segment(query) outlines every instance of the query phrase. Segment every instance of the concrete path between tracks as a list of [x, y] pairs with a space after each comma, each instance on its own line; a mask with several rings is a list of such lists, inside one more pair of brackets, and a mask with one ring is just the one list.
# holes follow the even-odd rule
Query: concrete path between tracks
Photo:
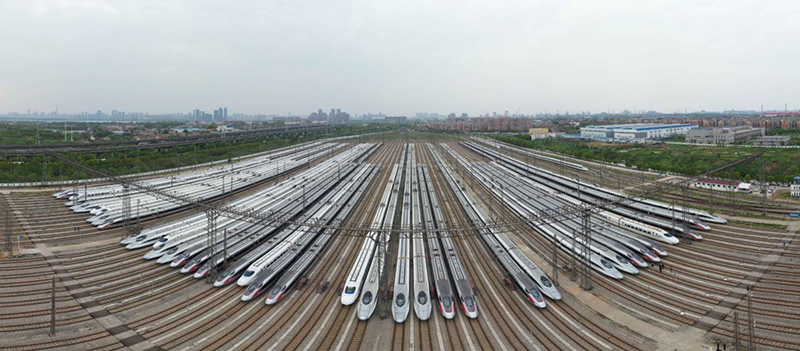
[[682, 325], [676, 330], [669, 330], [655, 326], [633, 316], [613, 306], [590, 292], [582, 290], [579, 285], [568, 280], [562, 280], [560, 287], [568, 292], [584, 305], [617, 324], [643, 336], [655, 340], [659, 346], [658, 351], [687, 350], [709, 350], [705, 342], [706, 331], [684, 325]]
[[[706, 337], [707, 333], [703, 330], [682, 324], [676, 324], [677, 328], [669, 329], [651, 324], [614, 306], [590, 292], [581, 289], [580, 285], [565, 278], [559, 280], [561, 292], [567, 292], [580, 302], [583, 308], [587, 308], [606, 318], [615, 324], [625, 328], [645, 338], [651, 339], [659, 345], [656, 351], [672, 351], [676, 349], [684, 351], [708, 351], [709, 347], [706, 343]], [[525, 244], [518, 245], [522, 251], [540, 267], [551, 267], [550, 263], [545, 261]], [[522, 243], [515, 233], [507, 233], [516, 243]]]
[[114, 237], [103, 240], [70, 245], [53, 246], [49, 246], [45, 244], [36, 244], [34, 248], [28, 249], [23, 248], [21, 251], [22, 254], [41, 254], [44, 256], [52, 256], [53, 252], [67, 251], [91, 248], [115, 243], [119, 243], [120, 239], [119, 237]]
[[[73, 276], [71, 272], [66, 269], [61, 261], [53, 252], [58, 246], [51, 247], [41, 241], [39, 237], [29, 235], [35, 247], [34, 249], [27, 249], [43, 256], [53, 270], [60, 283], [67, 291], [81, 306], [87, 314], [91, 316], [96, 323], [127, 350], [137, 351], [146, 350], [159, 350], [161, 349], [134, 331], [107, 310], [103, 305], [99, 304]], [[25, 217], [19, 217], [19, 223], [27, 234], [35, 232]], [[57, 327], [55, 332], [71, 334], [75, 331]], [[97, 243], [84, 243], [86, 244], [71, 245], [73, 250], [76, 246], [85, 247], [97, 246]], [[112, 240], [119, 240], [117, 237]]]

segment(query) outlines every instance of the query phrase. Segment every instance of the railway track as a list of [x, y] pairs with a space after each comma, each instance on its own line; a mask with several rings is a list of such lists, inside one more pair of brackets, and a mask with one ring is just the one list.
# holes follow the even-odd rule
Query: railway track
[[[159, 347], [181, 350], [196, 349], [303, 349], [358, 350], [371, 348], [370, 323], [357, 320], [353, 307], [342, 307], [334, 291], [354, 259], [352, 253], [361, 241], [351, 237], [340, 237], [330, 242], [328, 249], [309, 270], [310, 283], [303, 289], [294, 289], [282, 304], [266, 307], [261, 300], [246, 304], [239, 301], [241, 287], [211, 288], [187, 276], [140, 259], [141, 252], [124, 250], [116, 243], [56, 252], [57, 261], [110, 313], [127, 316], [126, 325]], [[710, 315], [712, 308], [726, 304], [744, 289], [743, 280], [753, 284], [753, 310], [757, 323], [756, 342], [766, 348], [800, 350], [796, 315], [800, 312], [800, 273], [796, 269], [800, 252], [792, 245], [795, 234], [769, 228], [730, 224], [714, 226], [712, 231], [703, 233], [705, 240], [668, 248], [671, 254], [664, 259], [671, 272], [660, 273], [652, 267], [618, 282], [595, 275], [596, 292], [607, 295], [610, 301], [642, 315], [657, 315], [666, 322], [711, 329], [711, 335], [732, 338], [732, 312], [721, 316], [717, 325], [698, 324], [701, 317]], [[617, 330], [607, 321], [585, 312], [574, 299], [550, 302], [547, 308], [537, 310], [504, 284], [502, 271], [477, 238], [471, 235], [455, 241], [471, 277], [475, 278], [481, 314], [478, 319], [468, 319], [462, 314], [448, 321], [435, 312], [426, 323], [411, 317], [403, 324], [392, 323], [391, 340], [384, 340], [395, 349], [448, 350], [544, 350], [555, 349], [594, 350], [647, 348], [628, 332]], [[15, 333], [47, 328], [49, 308], [49, 276], [54, 273], [47, 260], [37, 254], [18, 259], [0, 261], [0, 307], [17, 309], [0, 317], [0, 332]], [[76, 215], [45, 212], [25, 217], [45, 244], [73, 243], [98, 233], [94, 227], [75, 233], [68, 230]], [[84, 345], [87, 349], [112, 350], [131, 346], [120, 343], [110, 332], [84, 332], [77, 335], [62, 335], [56, 339], [15, 346], [0, 346], [0, 350], [21, 349], [68, 349]], [[418, 163], [428, 164], [446, 219], [456, 227], [468, 226], [466, 218], [427, 150], [418, 146]], [[59, 283], [57, 290], [58, 327], [88, 325], [92, 319]], [[552, 245], [528, 227], [505, 228], [543, 258], [550, 258]], [[61, 205], [41, 194], [21, 197], [11, 196], [12, 205], [29, 211]], [[376, 190], [372, 189], [348, 222], [362, 225], [374, 214]], [[391, 164], [398, 157], [401, 143], [389, 143], [371, 157], [369, 163]], [[481, 200], [496, 210], [499, 216], [513, 216], [496, 199], [485, 196]], [[486, 161], [455, 144], [450, 146], [472, 161]], [[331, 288], [319, 295], [314, 288], [321, 279], [330, 282]], [[741, 318], [747, 313], [746, 302], [732, 303]], [[141, 277], [141, 272], [164, 277], [154, 284]], [[768, 265], [762, 259], [771, 254], [781, 259]], [[103, 238], [121, 237], [121, 231], [116, 230]], [[560, 262], [568, 262], [569, 256], [559, 252]], [[20, 271], [32, 277], [20, 279]], [[15, 222], [15, 230], [22, 231], [22, 226]], [[116, 275], [124, 267], [131, 270]], [[475, 194], [474, 183], [468, 187]]]
[[[694, 267], [698, 261], [707, 263], [699, 272], [695, 269], [685, 269], [679, 264], [670, 264], [670, 267], [680, 267], [682, 277], [691, 276], [694, 280], [682, 279], [677, 282], [669, 295], [656, 295], [651, 291], [646, 291], [654, 300], [659, 301], [660, 306], [642, 303], [636, 298], [646, 293], [639, 287], [634, 287], [635, 295], [622, 290], [620, 286], [629, 287], [625, 284], [615, 284], [602, 277], [596, 281], [601, 287], [619, 296], [627, 305], [636, 304], [646, 311], [663, 314], [671, 319], [692, 325], [695, 321], [687, 317], [685, 311], [699, 313], [704, 311], [704, 307], [696, 307], [679, 300], [677, 296], [691, 296], [689, 300], [714, 304], [716, 299], [708, 299], [702, 292], [710, 293], [719, 292], [719, 285], [724, 285], [731, 289], [741, 285], [736, 283], [745, 277], [760, 260], [752, 258], [753, 253], [756, 257], [765, 255], [777, 247], [787, 234], [770, 230], [754, 229], [750, 227], [732, 225], [721, 225], [710, 232], [704, 233], [710, 240], [700, 242], [690, 246], [681, 245], [673, 249], [665, 264], [672, 260], [682, 263], [686, 267]], [[765, 299], [765, 303], [774, 304], [795, 310], [797, 302], [789, 300], [795, 291], [773, 287], [763, 289], [780, 296]], [[758, 309], [756, 313], [771, 317], [786, 317], [790, 314], [768, 309]], [[781, 322], [770, 325], [772, 330], [792, 330], [792, 321], [785, 319]], [[720, 247], [726, 253], [730, 253], [730, 263], [707, 259], [721, 255]], [[663, 278], [646, 282], [650, 284], [658, 284], [659, 290], [663, 289]], [[679, 306], [682, 313], [675, 313], [664, 308]], [[796, 267], [795, 265], [776, 263], [775, 266]], [[760, 242], [755, 245], [750, 245], [753, 240]], [[777, 344], [774, 339], [766, 344]], [[722, 277], [709, 280], [709, 276]], [[788, 286], [796, 286], [793, 282]], [[647, 275], [641, 275], [647, 280]]]

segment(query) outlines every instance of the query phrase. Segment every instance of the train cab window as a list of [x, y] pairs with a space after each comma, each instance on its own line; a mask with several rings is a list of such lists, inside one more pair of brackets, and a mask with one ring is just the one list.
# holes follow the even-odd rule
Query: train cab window
[[474, 300], [472, 296], [468, 296], [464, 298], [464, 301], [465, 303], [470, 309], [474, 307]]
[[664, 235], [664, 236], [668, 238], [672, 238], [674, 236], [668, 233]]
[[346, 287], [345, 292], [347, 294], [353, 294], [355, 292], [356, 288], [351, 286], [352, 287]]
[[136, 238], [137, 243], [138, 242], [140, 242], [146, 239], [147, 237], [143, 235]]
[[627, 263], [626, 262], [625, 258], [619, 255], [615, 255], [615, 257], [617, 260], [619, 262], [623, 264]]
[[362, 303], [365, 305], [367, 305], [371, 303], [372, 301], [372, 295], [371, 291], [367, 291], [362, 297]]
[[248, 277], [252, 276], [255, 272], [251, 270], [246, 271], [243, 275], [244, 277]]
[[424, 292], [420, 292], [418, 295], [417, 299], [420, 304], [426, 304], [428, 300], [427, 296]]
[[398, 295], [396, 299], [396, 304], [398, 307], [402, 307], [404, 306], [406, 302], [404, 294], [403, 295], [402, 293]]
[[543, 275], [543, 276], [540, 277], [540, 279], [542, 283], [545, 287], [552, 287], [552, 283], [551, 282], [547, 277]]
[[610, 269], [614, 267], [609, 263], [609, 262], [602, 258], [601, 263], [605, 268]]
[[249, 295], [253, 294], [254, 291], [260, 288], [260, 284], [250, 284], [247, 289], [246, 292], [247, 295]]
[[445, 308], [449, 309], [452, 303], [452, 301], [450, 297], [449, 296], [445, 296], [442, 300], [443, 304], [444, 304]]
[[277, 296], [281, 292], [282, 288], [282, 286], [280, 286], [276, 285], [273, 289], [270, 294], [273, 296]]

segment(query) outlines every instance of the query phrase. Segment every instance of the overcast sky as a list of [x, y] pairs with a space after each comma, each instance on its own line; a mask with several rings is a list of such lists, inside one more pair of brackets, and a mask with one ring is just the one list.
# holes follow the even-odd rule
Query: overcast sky
[[245, 1], [157, 0], [105, 1], [85, 0], [37, 1], [0, 0], [0, 112], [51, 111], [59, 104], [61, 112], [103, 111], [182, 112], [227, 106], [230, 113], [307, 114], [318, 109], [340, 108], [351, 113], [378, 113], [409, 115], [420, 111], [474, 114], [506, 110], [522, 113], [650, 109], [663, 111], [745, 109], [800, 107], [800, 5], [799, 1], [691, 0], [683, 1], [557, 0], [485, 1], [443, 0], [334, 1], [330, 0]]

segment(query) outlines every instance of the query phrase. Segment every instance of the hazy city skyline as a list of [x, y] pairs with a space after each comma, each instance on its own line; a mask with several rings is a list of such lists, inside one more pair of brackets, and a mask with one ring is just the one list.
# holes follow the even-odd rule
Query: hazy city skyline
[[665, 112], [707, 110], [745, 110], [797, 108], [800, 49], [792, 40], [800, 36], [800, 10], [793, 1], [602, 1], [514, 1], [478, 3], [451, 1], [328, 2], [322, 1], [275, 3], [250, 2], [224, 3], [205, 1], [123, 2], [87, 1], [38, 1], [5, 3], [0, 14], [0, 33], [5, 51], [0, 57], [0, 112], [53, 111], [57, 104], [63, 113], [118, 110], [151, 113], [181, 113], [224, 106], [237, 113], [307, 115], [322, 106], [335, 107], [355, 114], [378, 113], [413, 116], [416, 112], [467, 113], [471, 116], [507, 110], [513, 113], [644, 110]]

